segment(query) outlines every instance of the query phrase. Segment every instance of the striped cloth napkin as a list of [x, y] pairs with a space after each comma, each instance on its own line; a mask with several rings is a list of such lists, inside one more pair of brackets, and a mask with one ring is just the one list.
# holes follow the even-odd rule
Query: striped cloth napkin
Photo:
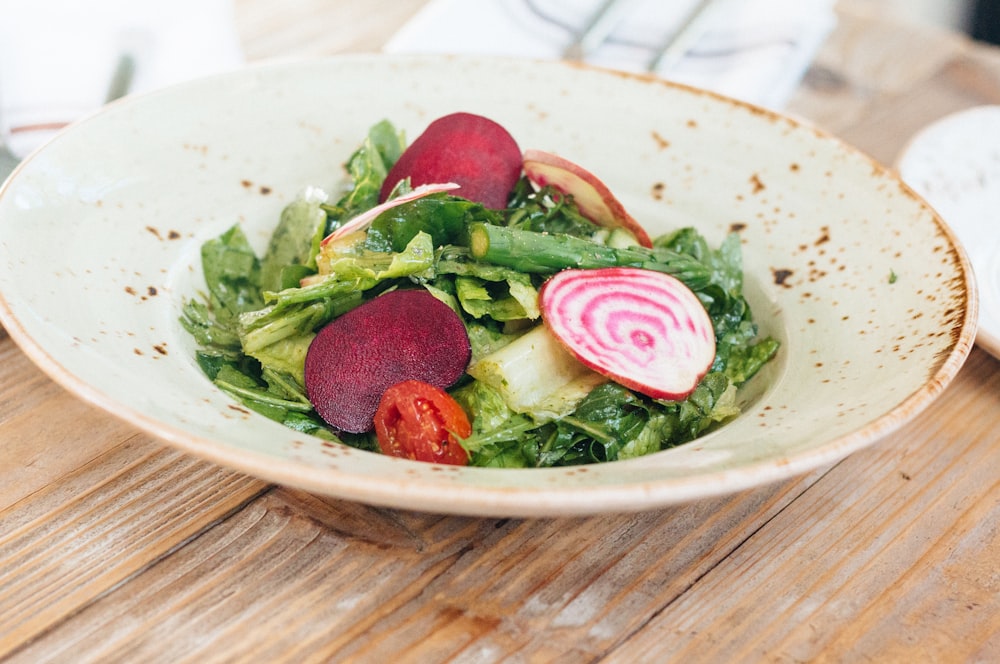
[[[689, 0], [540, 0], [432, 0], [393, 36], [384, 50], [397, 53], [470, 53], [544, 59], [565, 57], [581, 34], [592, 28], [596, 43], [583, 45], [582, 60], [595, 65], [628, 71], [651, 71], [665, 78], [705, 88], [763, 106], [779, 109], [786, 103], [827, 35], [835, 25], [834, 0], [718, 0], [708, 3]], [[693, 11], [706, 3], [702, 12]]]

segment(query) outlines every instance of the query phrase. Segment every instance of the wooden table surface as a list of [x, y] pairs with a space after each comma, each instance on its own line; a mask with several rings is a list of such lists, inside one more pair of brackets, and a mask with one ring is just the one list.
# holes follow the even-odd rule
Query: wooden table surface
[[[538, 520], [460, 518], [373, 508], [273, 486], [176, 451], [79, 401], [49, 380], [0, 331], [0, 660], [14, 662], [344, 661], [777, 662], [1000, 662], [1000, 362], [977, 347], [943, 397], [904, 429], [836, 464], [775, 486], [647, 513]], [[841, 3], [840, 21], [788, 107], [890, 165], [913, 131], [944, 114], [977, 104], [1000, 103], [1000, 51], [949, 33], [866, 12], [871, 2]], [[423, 4], [421, 0], [355, 2], [328, 0], [236, 0], [236, 16], [248, 59], [375, 50]]]

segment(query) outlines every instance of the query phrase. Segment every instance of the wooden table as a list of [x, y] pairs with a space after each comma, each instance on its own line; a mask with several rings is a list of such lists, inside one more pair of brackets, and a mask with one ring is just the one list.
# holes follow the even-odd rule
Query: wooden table
[[[267, 484], [175, 451], [73, 398], [35, 368], [4, 333], [0, 337], [0, 660], [13, 662], [350, 661], [397, 662], [591, 661], [1000, 662], [1000, 362], [977, 348], [944, 396], [910, 425], [863, 452], [784, 484], [649, 513], [545, 520], [473, 519], [376, 509]], [[916, 129], [944, 114], [981, 103], [1000, 103], [1000, 50], [863, 11], [871, 3], [841, 4], [840, 22], [789, 107], [888, 164]], [[248, 59], [375, 49], [423, 3], [419, 0], [366, 2], [237, 0], [236, 12]]]

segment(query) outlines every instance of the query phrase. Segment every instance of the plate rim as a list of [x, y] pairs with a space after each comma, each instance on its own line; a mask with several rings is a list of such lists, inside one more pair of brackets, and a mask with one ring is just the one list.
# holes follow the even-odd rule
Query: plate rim
[[[300, 487], [321, 494], [379, 506], [447, 514], [500, 517], [544, 517], [644, 511], [728, 494], [792, 478], [840, 460], [895, 431], [926, 409], [955, 377], [971, 352], [977, 325], [979, 300], [971, 263], [957, 236], [938, 213], [891, 169], [855, 147], [805, 121], [684, 84], [654, 78], [666, 86], [703, 94], [790, 122], [869, 160], [873, 169], [900, 184], [932, 213], [933, 221], [958, 257], [956, 263], [963, 276], [964, 313], [960, 330], [926, 382], [875, 419], [816, 448], [731, 469], [629, 485], [561, 487], [540, 486], [518, 488], [411, 483], [403, 490], [400, 480], [381, 481], [247, 450], [219, 445], [210, 438], [198, 437], [121, 403], [60, 364], [59, 360], [28, 334], [13, 311], [5, 293], [0, 288], [0, 322], [14, 342], [47, 376], [78, 398], [131, 425], [154, 438], [203, 459], [272, 482]], [[362, 54], [348, 54], [276, 63], [258, 63], [206, 78], [240, 75], [264, 68], [357, 60], [455, 60], [457, 56]], [[537, 473], [543, 476], [554, 469], [490, 469], [466, 468], [465, 472]], [[190, 82], [116, 101], [114, 105], [136, 103], [147, 97], [187, 86]], [[0, 198], [25, 166], [45, 149], [45, 145], [24, 160], [0, 190]], [[60, 131], [49, 143], [104, 112], [104, 108]], [[554, 66], [568, 66], [608, 72], [597, 66], [548, 62]], [[477, 496], [475, 504], [458, 501], [455, 497], [472, 492]], [[511, 59], [480, 56], [460, 60], [507, 61]], [[653, 77], [640, 74], [625, 74], [646, 81]], [[394, 458], [393, 463], [420, 463]]]

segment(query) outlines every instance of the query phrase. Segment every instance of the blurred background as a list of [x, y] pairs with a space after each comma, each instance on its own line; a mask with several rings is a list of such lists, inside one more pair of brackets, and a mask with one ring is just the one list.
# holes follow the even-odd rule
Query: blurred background
[[[158, 1], [104, 0], [82, 3], [71, 0], [0, 0], [0, 93], [0, 149], [4, 144], [21, 157], [68, 121], [82, 116], [122, 93], [143, 91], [186, 79], [229, 69], [262, 58], [326, 55], [331, 31], [337, 33], [339, 50], [371, 50], [384, 42], [384, 35], [410, 26], [425, 0], [398, 0], [374, 14], [365, 0], [284, 0], [280, 5], [239, 0], [162, 0]], [[820, 12], [834, 6], [848, 11], [901, 18], [934, 29], [951, 30], [987, 42], [1000, 43], [1000, 0], [745, 0], [732, 0], [730, 7], [746, 7], [744, 15], [725, 14], [743, 30], [774, 30], [773, 16], [760, 11], [762, 5], [780, 15], [799, 14], [804, 25], [821, 19]], [[747, 97], [723, 87], [720, 91], [777, 109], [796, 80], [772, 86], [776, 100]], [[486, 4], [465, 2], [449, 6], [453, 12], [458, 7], [481, 23]], [[597, 0], [550, 0], [549, 4], [570, 7], [593, 7]], [[801, 45], [805, 57], [810, 59], [826, 34], [817, 28], [815, 43]], [[695, 0], [676, 0], [658, 5], [652, 0], [654, 8], [673, 10]], [[785, 67], [796, 76], [810, 63], [805, 61]], [[805, 42], [808, 30], [793, 32], [792, 42]], [[712, 87], [703, 80], [687, 80], [673, 70], [675, 79]], [[309, 30], [302, 31], [302, 16], [314, 17]], [[403, 48], [416, 48], [411, 38]]]
[[977, 39], [1000, 44], [1000, 0], [863, 0], [873, 5], [881, 5], [886, 10], [905, 15], [909, 15], [916, 20], [935, 24], [959, 30]]

